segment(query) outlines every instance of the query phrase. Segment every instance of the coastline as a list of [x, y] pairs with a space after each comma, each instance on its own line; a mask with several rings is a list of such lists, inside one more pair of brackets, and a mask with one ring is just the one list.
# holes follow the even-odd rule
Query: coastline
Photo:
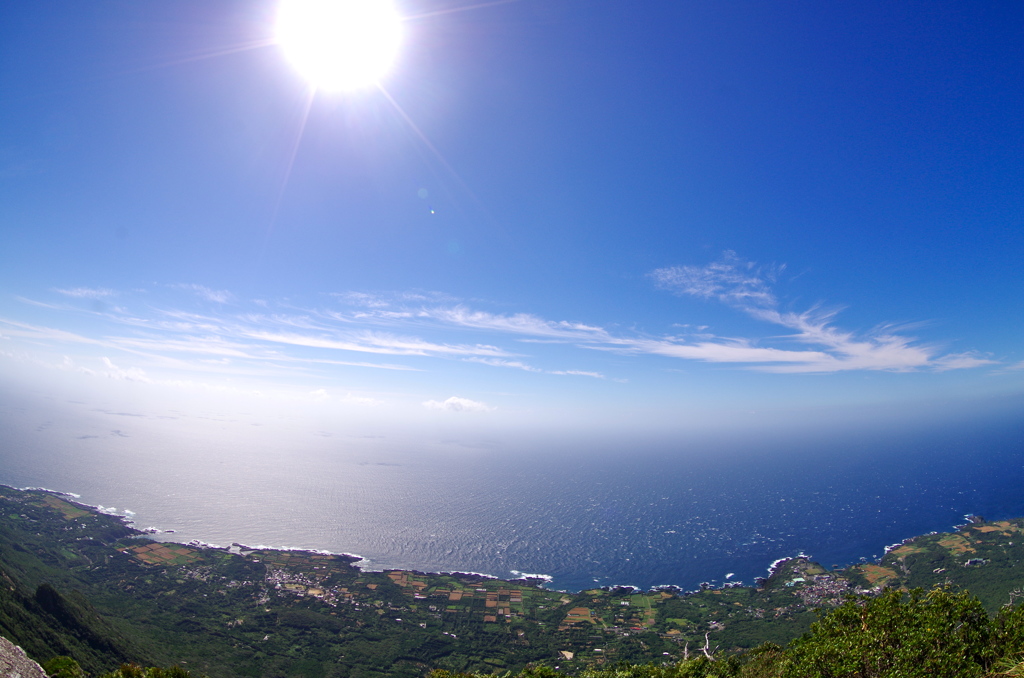
[[[373, 562], [361, 555], [347, 552], [335, 552], [324, 549], [302, 547], [259, 545], [254, 546], [233, 542], [229, 547], [196, 539], [185, 542], [171, 539], [154, 539], [153, 541], [176, 544], [202, 550], [213, 550], [233, 553], [259, 551], [287, 552], [329, 556], [345, 559], [354, 567], [365, 572], [407, 571], [419, 574], [450, 576], [473, 579], [510, 582], [520, 582], [542, 587], [541, 582], [548, 583], [553, 579], [552, 575], [527, 573], [511, 570], [517, 578], [505, 578], [495, 575], [465, 570], [456, 570], [433, 572], [421, 572], [417, 570], [400, 570], [396, 568], [376, 568], [365, 565]], [[123, 508], [119, 513], [117, 508], [91, 504], [81, 501], [81, 494], [41, 487], [17, 487], [1, 483], [0, 486], [21, 492], [39, 492], [54, 495], [82, 509], [116, 518], [127, 528], [133, 531], [135, 537], [150, 538], [154, 535], [165, 534], [176, 534], [176, 530], [172, 528], [166, 529], [154, 527], [138, 528], [133, 518], [136, 512]]]
[[[548, 586], [555, 580], [553, 575], [527, 573], [511, 569], [512, 578], [468, 570], [423, 571], [406, 568], [373, 567], [371, 560], [359, 554], [341, 551], [337, 552], [313, 547], [275, 546], [260, 544], [254, 546], [235, 542], [228, 546], [196, 539], [185, 541], [171, 539], [153, 539], [154, 535], [177, 535], [176, 529], [151, 527], [139, 529], [134, 520], [135, 512], [129, 509], [120, 509], [82, 502], [80, 494], [43, 487], [18, 487], [0, 483], [4, 487], [23, 492], [39, 492], [54, 495], [82, 509], [117, 518], [138, 537], [149, 538], [159, 542], [179, 544], [191, 548], [239, 553], [243, 551], [265, 551], [303, 553], [343, 558], [360, 571], [371, 572], [405, 571], [421, 574], [454, 576], [473, 579], [523, 583], [558, 592], [575, 593], [590, 589], [584, 588], [577, 590], [554, 588]], [[614, 591], [655, 592], [660, 591], [673, 592], [679, 595], [695, 594], [705, 590], [723, 590], [731, 588], [754, 588], [783, 570], [788, 563], [800, 560], [811, 560], [812, 556], [802, 551], [777, 558], [767, 566], [768, 577], [757, 577], [753, 584], [731, 579], [732, 572], [722, 583], [715, 584], [716, 580], [701, 582], [696, 589], [674, 584], [654, 585], [646, 589], [630, 584], [604, 584], [593, 588]], [[860, 562], [879, 565], [886, 554], [924, 535], [914, 535], [885, 547], [881, 557], [861, 557]], [[978, 520], [979, 516], [968, 514], [964, 516], [965, 523], [950, 527], [955, 530]]]

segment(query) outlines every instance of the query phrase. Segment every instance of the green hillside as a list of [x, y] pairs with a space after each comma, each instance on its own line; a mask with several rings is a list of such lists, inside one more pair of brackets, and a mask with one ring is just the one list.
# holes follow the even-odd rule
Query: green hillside
[[[423, 676], [432, 670], [487, 674], [548, 668], [570, 674], [607, 669], [624, 663], [695, 667], [703, 662], [719, 673], [752, 657], [791, 656], [804, 640], [784, 651], [779, 649], [810, 632], [822, 609], [850, 610], [847, 597], [859, 595], [896, 606], [908, 588], [949, 587], [913, 603], [924, 610], [943, 594], [974, 608], [973, 626], [1007, 624], [1004, 606], [1017, 600], [1024, 585], [1024, 520], [989, 523], [979, 520], [953, 533], [920, 536], [889, 552], [881, 561], [832, 572], [802, 557], [785, 561], [758, 587], [708, 589], [693, 593], [597, 589], [574, 593], [547, 590], [530, 581], [504, 581], [463, 574], [432, 574], [406, 571], [362, 572], [346, 557], [307, 552], [202, 548], [154, 541], [111, 516], [95, 513], [51, 493], [0, 488], [0, 634], [20, 645], [39, 662], [69, 655], [91, 676], [111, 671], [126, 662], [165, 667], [176, 665], [214, 678], [233, 676]], [[1004, 636], [986, 630], [976, 665], [987, 670], [1017, 647]], [[974, 597], [955, 598], [964, 589]]]

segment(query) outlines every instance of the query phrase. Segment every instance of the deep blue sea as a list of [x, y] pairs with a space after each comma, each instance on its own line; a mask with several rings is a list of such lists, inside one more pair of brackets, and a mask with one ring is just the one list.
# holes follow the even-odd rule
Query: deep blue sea
[[551, 575], [553, 588], [574, 590], [599, 585], [678, 585], [689, 590], [704, 581], [754, 580], [777, 558], [804, 552], [828, 567], [879, 557], [888, 543], [962, 523], [966, 513], [998, 518], [1024, 515], [1024, 426], [1018, 423], [953, 426], [914, 433], [822, 436], [796, 443], [750, 440], [725, 450], [668, 442], [651, 449], [619, 442], [615, 449], [489, 450], [446, 454], [410, 446], [397, 450], [372, 441], [353, 441], [335, 436], [238, 436], [239, 424], [213, 421], [196, 427], [137, 413], [94, 410], [81, 417], [21, 406], [9, 398], [0, 405], [0, 483], [20, 487], [42, 487], [79, 494], [80, 501], [130, 516], [138, 526], [176, 530], [160, 539], [308, 548], [360, 554], [371, 568], [411, 568], [429, 571], [472, 571], [510, 578], [515, 572]]

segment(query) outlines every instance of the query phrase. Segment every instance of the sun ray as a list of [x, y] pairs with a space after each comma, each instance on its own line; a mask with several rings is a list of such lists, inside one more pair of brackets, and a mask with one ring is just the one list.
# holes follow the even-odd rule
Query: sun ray
[[419, 14], [406, 16], [404, 20], [414, 20], [458, 13], [479, 9], [495, 6], [520, 2], [522, 0], [492, 0], [494, 1], [460, 7], [452, 8]]
[[316, 88], [312, 85], [307, 88], [301, 107], [296, 133], [289, 152], [288, 157], [266, 229], [263, 245], [260, 251], [258, 260], [262, 262], [274, 230], [286, 190], [291, 177], [297, 155], [303, 139], [316, 93]]
[[378, 83], [377, 88], [422, 143], [426, 146], [436, 159], [466, 193], [491, 223], [494, 228], [508, 239], [508, 233], [486, 207], [481, 200], [439, 150], [386, 89]]
[[275, 42], [270, 39], [260, 39], [202, 51], [154, 64], [124, 71], [120, 75], [129, 75], [147, 72], [234, 54], [273, 46]]

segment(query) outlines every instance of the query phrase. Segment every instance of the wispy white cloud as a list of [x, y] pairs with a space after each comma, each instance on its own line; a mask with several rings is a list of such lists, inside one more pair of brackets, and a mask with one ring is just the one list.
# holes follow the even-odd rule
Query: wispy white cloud
[[458, 300], [445, 293], [434, 291], [410, 290], [401, 292], [366, 292], [352, 291], [331, 293], [331, 296], [349, 305], [377, 309], [387, 308], [396, 305], [416, 303], [451, 303]]
[[425, 408], [432, 410], [438, 410], [456, 412], [488, 412], [493, 411], [497, 408], [488, 405], [485, 403], [455, 396], [453, 396], [443, 401], [429, 400], [422, 403]]
[[[573, 344], [582, 348], [633, 354], [648, 354], [702, 362], [732, 364], [753, 370], [786, 373], [822, 373], [859, 370], [900, 372], [904, 371], [966, 369], [995, 363], [979, 354], [943, 355], [940, 348], [922, 343], [895, 327], [882, 327], [860, 335], [839, 329], [833, 322], [837, 312], [814, 309], [801, 313], [779, 311], [779, 301], [773, 287], [786, 265], [763, 265], [741, 259], [735, 252], [727, 251], [720, 260], [703, 266], [680, 266], [657, 269], [650, 274], [657, 286], [679, 295], [716, 300], [761, 321], [792, 331], [781, 336], [745, 337], [721, 337], [707, 331], [707, 325], [692, 325], [696, 331], [685, 335], [656, 337], [613, 333], [604, 328], [578, 321], [551, 321], [529, 313], [497, 314], [470, 308], [462, 302], [451, 305], [411, 305], [396, 297], [375, 298], [374, 308], [358, 314], [359, 321], [392, 324], [432, 325], [493, 334], [517, 336], [520, 342], [539, 343], [549, 342]], [[541, 369], [525, 361], [496, 358], [470, 358], [473, 362], [540, 373], [569, 374], [573, 371]], [[357, 316], [335, 312], [334, 318], [351, 323]], [[691, 324], [675, 325], [687, 329]], [[587, 375], [604, 377], [596, 372]]]
[[[801, 313], [782, 312], [772, 286], [785, 266], [763, 266], [740, 259], [733, 251], [726, 251], [721, 260], [702, 267], [684, 266], [657, 269], [650, 274], [658, 286], [679, 295], [718, 300], [744, 312], [753, 318], [792, 330], [793, 334], [763, 339], [711, 339], [694, 343], [644, 342], [651, 352], [711, 362], [749, 363], [751, 369], [783, 373], [820, 373], [857, 370], [906, 372], [920, 370], [944, 371], [990, 365], [996, 362], [974, 354], [942, 355], [938, 347], [919, 343], [916, 338], [900, 334], [892, 328], [883, 327], [862, 335], [838, 329], [832, 322], [837, 312], [814, 309]], [[812, 346], [813, 349], [787, 349], [760, 347], [758, 343], [779, 340]]]
[[39, 343], [80, 344], [87, 344], [100, 346], [109, 345], [102, 341], [73, 332], [26, 323], [11, 319], [0, 318], [0, 324], [6, 325], [5, 334], [11, 337], [15, 337]]
[[472, 357], [465, 360], [468, 362], [474, 362], [488, 365], [496, 367], [502, 367], [522, 370], [529, 372], [539, 373], [545, 371], [538, 368], [520, 361], [491, 358]]
[[[765, 325], [766, 331], [756, 336], [719, 336], [697, 318], [680, 318], [666, 334], [607, 328], [580, 320], [552, 320], [530, 313], [499, 313], [472, 307], [470, 303], [433, 292], [332, 294], [328, 308], [300, 308], [293, 302], [239, 302], [233, 294], [199, 285], [165, 285], [162, 290], [180, 290], [171, 300], [149, 292], [131, 313], [118, 306], [105, 306], [101, 314], [56, 304], [37, 304], [50, 311], [89, 316], [92, 329], [77, 332], [0, 319], [5, 337], [40, 344], [81, 345], [127, 366], [125, 355], [133, 355], [149, 379], [158, 369], [245, 376], [260, 375], [281, 379], [294, 375], [313, 375], [330, 367], [417, 371], [439, 368], [437, 361], [455, 360], [528, 373], [606, 379], [605, 370], [593, 369], [594, 353], [583, 362], [570, 353], [603, 352], [629, 357], [652, 356], [776, 373], [829, 373], [854, 370], [899, 372], [960, 370], [994, 364], [994, 360], [975, 352], [944, 353], [941, 347], [919, 341], [908, 326], [880, 326], [865, 332], [846, 331], [836, 324], [837, 311], [814, 308], [800, 312], [787, 310], [775, 288], [784, 266], [762, 266], [727, 251], [720, 260], [703, 266], [680, 266], [658, 269], [649, 274], [657, 286], [679, 295], [719, 302]], [[100, 298], [101, 289], [85, 287], [54, 291], [65, 297]], [[394, 357], [383, 363], [358, 360], [365, 355]], [[105, 332], [94, 331], [96, 319], [109, 323]], [[566, 354], [574, 366], [588, 369], [565, 369]], [[213, 304], [197, 303], [180, 292]], [[133, 365], [118, 369], [129, 375]]]
[[73, 311], [80, 310], [64, 303], [57, 304], [44, 302], [16, 295], [12, 298], [22, 303], [29, 305], [52, 310], [63, 311]]
[[[284, 366], [299, 364], [355, 367], [401, 371], [421, 371], [415, 367], [401, 364], [347, 361], [315, 356], [301, 356], [268, 350], [260, 344], [232, 341], [215, 333], [204, 335], [128, 337], [120, 336], [90, 337], [64, 330], [0, 318], [0, 325], [8, 336], [28, 341], [37, 345], [53, 345], [57, 346], [78, 345], [91, 346], [128, 353], [145, 359], [155, 365], [174, 370], [213, 371], [222, 372], [253, 373], [247, 364], [274, 364]], [[174, 357], [181, 354], [195, 356], [198, 360], [192, 362]], [[183, 332], [191, 329], [193, 325], [185, 325]], [[213, 326], [205, 323], [204, 328], [208, 330]]]
[[574, 376], [582, 376], [600, 379], [606, 379], [605, 375], [597, 372], [578, 370], [557, 370], [549, 372], [550, 374]]
[[107, 357], [100, 358], [106, 369], [101, 373], [108, 378], [124, 381], [131, 381], [149, 383], [153, 381], [148, 377], [144, 371], [136, 367], [124, 369], [116, 365]]
[[[949, 354], [936, 358], [933, 362], [933, 369], [939, 372], [954, 369], [965, 369], [997, 364], [997, 361], [985, 358], [975, 352], [963, 352], [965, 353]], [[1023, 362], [1020, 367], [1024, 367]]]
[[179, 284], [179, 288], [191, 291], [204, 300], [220, 304], [224, 304], [231, 303], [235, 298], [233, 294], [226, 290], [215, 290], [199, 284]]
[[359, 367], [403, 371], [420, 371], [416, 368], [408, 365], [339, 360], [306, 356], [297, 356], [279, 351], [268, 350], [261, 345], [242, 341], [232, 341], [215, 334], [207, 336], [188, 335], [181, 338], [162, 337], [158, 338], [141, 338], [125, 337], [109, 338], [109, 344], [126, 350], [144, 351], [150, 354], [169, 354], [182, 353], [213, 357], [229, 358], [247, 361], [271, 361], [279, 363], [304, 363]]
[[429, 319], [466, 328], [568, 340], [601, 338], [607, 336], [606, 331], [599, 327], [587, 325], [583, 323], [566, 321], [548, 321], [531, 314], [502, 315], [472, 310], [460, 305], [452, 307], [438, 307], [421, 309], [418, 314], [419, 318]]
[[156, 383], [143, 370], [137, 367], [122, 368], [107, 357], [100, 357], [98, 361], [100, 366], [94, 368], [89, 366], [76, 363], [70, 356], [64, 355], [58, 363], [43, 363], [44, 366], [67, 372], [73, 372], [112, 379], [118, 381], [149, 383]]
[[96, 288], [76, 287], [78, 288], [64, 289], [55, 288], [54, 291], [66, 296], [77, 298], [102, 299], [114, 296], [117, 294], [114, 290], [103, 288]]
[[723, 302], [745, 307], [756, 306], [767, 307], [776, 306], [777, 300], [770, 286], [786, 266], [762, 266], [741, 259], [732, 251], [726, 251], [721, 260], [702, 267], [692, 266], [679, 266], [657, 269], [650, 274], [659, 287], [678, 293], [708, 299], [715, 298]]
[[506, 356], [510, 354], [498, 347], [486, 345], [457, 345], [432, 343], [415, 338], [394, 336], [370, 332], [363, 332], [347, 336], [342, 335], [334, 337], [315, 336], [293, 333], [285, 333], [254, 330], [244, 331], [244, 336], [265, 341], [306, 347], [382, 354], [416, 356], [440, 355], [453, 356], [478, 355], [489, 356]]
[[474, 362], [488, 365], [496, 367], [502, 367], [522, 370], [527, 372], [569, 376], [584, 376], [603, 379], [605, 376], [596, 372], [577, 370], [545, 370], [521, 361], [490, 358], [471, 357], [466, 359], [467, 362]]
[[123, 337], [114, 338], [109, 340], [114, 344], [123, 348], [141, 350], [152, 353], [188, 353], [209, 356], [217, 356], [244, 359], [257, 359], [261, 357], [252, 353], [249, 346], [240, 343], [228, 341], [221, 337], [215, 336], [189, 336], [184, 338], [145, 338]]
[[[603, 328], [578, 322], [550, 321], [528, 314], [500, 315], [470, 310], [464, 307], [425, 309], [417, 316], [465, 328], [528, 336], [530, 341], [553, 341], [573, 344], [585, 348], [632, 354], [649, 354], [703, 362], [742, 365], [752, 370], [778, 372], [833, 372], [855, 370], [909, 371], [923, 369], [947, 370], [981, 366], [992, 362], [978, 356], [957, 360], [944, 359], [937, 348], [916, 343], [915, 338], [882, 331], [859, 337], [831, 326], [832, 313], [782, 313], [771, 307], [777, 302], [765, 278], [756, 277], [757, 268], [744, 266], [739, 272], [729, 272], [727, 264], [706, 267], [708, 275], [702, 278], [698, 269], [689, 269], [685, 276], [676, 276], [687, 283], [679, 290], [698, 296], [710, 296], [736, 307], [761, 320], [795, 330], [794, 334], [765, 338], [739, 338], [719, 337], [704, 331], [686, 338], [615, 335]], [[553, 372], [533, 367], [521, 361], [475, 360], [486, 364], [540, 372]], [[813, 345], [809, 348], [762, 345], [780, 340], [792, 344]], [[773, 266], [772, 274], [783, 269]]]
[[382, 297], [381, 295], [361, 292], [344, 292], [342, 293], [334, 293], [331, 295], [341, 300], [355, 306], [361, 306], [371, 308], [383, 308], [389, 306], [391, 301]]
[[371, 397], [361, 396], [356, 396], [351, 393], [347, 393], [340, 401], [346, 404], [352, 404], [366, 406], [374, 406], [381, 405], [383, 401]]
[[593, 348], [626, 353], [640, 353], [713, 363], [757, 364], [772, 363], [803, 363], [826, 360], [829, 356], [825, 353], [813, 351], [797, 351], [755, 346], [750, 340], [730, 338], [723, 338], [715, 341], [705, 341], [690, 343], [669, 339], [621, 339], [610, 345], [598, 346], [589, 346]]

